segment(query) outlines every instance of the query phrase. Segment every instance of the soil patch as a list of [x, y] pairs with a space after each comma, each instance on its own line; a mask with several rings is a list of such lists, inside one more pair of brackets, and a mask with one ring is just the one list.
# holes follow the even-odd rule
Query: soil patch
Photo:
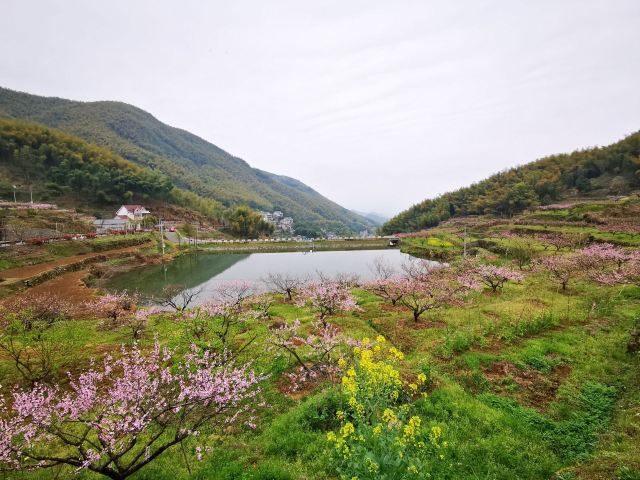
[[544, 308], [548, 307], [548, 303], [540, 299], [533, 298], [529, 298], [528, 300], [527, 298], [527, 302], [536, 307], [540, 308]]
[[17, 294], [17, 297], [23, 296], [27, 297], [36, 295], [50, 295], [64, 300], [70, 304], [73, 310], [73, 317], [85, 318], [93, 314], [92, 310], [84, 305], [95, 296], [96, 289], [88, 288], [82, 280], [87, 273], [86, 269], [68, 273], [55, 278], [30, 288]]
[[[408, 352], [414, 350], [416, 347], [416, 341], [412, 336], [408, 334], [408, 329], [403, 327], [402, 321], [375, 319], [372, 322], [376, 331], [386, 337], [391, 343], [404, 352]], [[412, 318], [410, 321], [413, 322]]]
[[404, 319], [398, 320], [397, 324], [401, 328], [408, 328], [416, 330], [431, 329], [440, 329], [445, 328], [449, 325], [443, 321], [435, 320], [419, 319], [417, 322], [413, 320], [413, 317], [408, 319]]
[[405, 307], [401, 305], [393, 305], [385, 303], [384, 303], [380, 305], [380, 309], [384, 311], [391, 312], [405, 312], [409, 310]]
[[299, 400], [315, 392], [319, 387], [327, 382], [335, 383], [337, 381], [337, 377], [327, 372], [317, 372], [314, 377], [310, 377], [300, 384], [294, 380], [295, 376], [301, 372], [301, 367], [298, 366], [291, 375], [284, 374], [276, 383], [276, 387], [280, 393], [287, 396], [292, 399]]
[[483, 311], [482, 313], [487, 317], [492, 319], [493, 320], [500, 320], [501, 316], [497, 313], [492, 311]]
[[566, 365], [557, 366], [551, 373], [546, 375], [534, 369], [520, 369], [510, 362], [504, 360], [495, 362], [482, 370], [485, 376], [499, 394], [507, 394], [514, 384], [519, 388], [512, 394], [522, 403], [543, 412], [555, 398], [559, 387], [562, 382], [571, 372], [571, 368]]
[[120, 254], [128, 252], [133, 252], [139, 250], [143, 244], [123, 248], [83, 254], [76, 255], [63, 258], [53, 261], [40, 264], [9, 269], [2, 272], [2, 278], [5, 280], [21, 280], [30, 278], [53, 269], [57, 267], [61, 267], [69, 265], [91, 258], [109, 256], [116, 254]]

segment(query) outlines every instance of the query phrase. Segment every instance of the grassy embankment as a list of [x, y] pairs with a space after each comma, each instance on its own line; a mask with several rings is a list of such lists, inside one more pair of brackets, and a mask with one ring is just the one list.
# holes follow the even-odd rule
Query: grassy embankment
[[[381, 334], [407, 355], [406, 373], [428, 372], [432, 392], [417, 404], [421, 415], [432, 425], [440, 425], [451, 448], [444, 467], [434, 458], [433, 469], [441, 479], [606, 479], [631, 480], [640, 478], [640, 425], [637, 420], [640, 409], [640, 358], [626, 350], [630, 330], [639, 323], [640, 287], [601, 287], [585, 277], [573, 282], [565, 294], [542, 273], [525, 268], [526, 279], [520, 284], [508, 284], [500, 293], [476, 292], [466, 306], [446, 308], [426, 316], [420, 323], [414, 324], [408, 311], [392, 307], [363, 289], [353, 290], [363, 311], [333, 316], [329, 319], [340, 327], [345, 337], [362, 338]], [[341, 406], [336, 387], [327, 382], [296, 398], [282, 393], [283, 376], [294, 365], [288, 357], [278, 357], [264, 349], [269, 324], [300, 319], [309, 331], [315, 314], [276, 297], [267, 321], [249, 320], [238, 332], [238, 341], [259, 335], [253, 347], [244, 354], [260, 370], [272, 374], [265, 386], [265, 397], [271, 407], [261, 413], [256, 431], [235, 428], [225, 433], [205, 431], [200, 439], [186, 443], [190, 473], [179, 449], [171, 450], [133, 477], [139, 479], [332, 479], [325, 432], [336, 427], [335, 413]], [[73, 371], [104, 352], [116, 353], [120, 344], [131, 342], [127, 329], [101, 330], [97, 320], [64, 322], [50, 334], [74, 346]], [[184, 348], [183, 326], [171, 319], [159, 317], [146, 330], [141, 345], [150, 348], [156, 335], [164, 345]], [[513, 240], [501, 237], [500, 233], [516, 224], [500, 224], [468, 232], [473, 240], [484, 239], [504, 248]], [[14, 474], [19, 479], [50, 479], [71, 474], [70, 470]], [[10, 362], [0, 361], [0, 376], [8, 386], [19, 380]], [[508, 253], [503, 256], [476, 246], [476, 251], [497, 264], [509, 263]], [[439, 232], [438, 243], [459, 234], [459, 227], [450, 226]], [[200, 463], [195, 460], [195, 446], [204, 444], [213, 448]], [[537, 255], [555, 254], [536, 241], [532, 242]], [[83, 471], [76, 479], [98, 478]], [[409, 243], [434, 247], [417, 238]], [[636, 234], [630, 241], [640, 241]]]
[[101, 252], [144, 244], [156, 237], [150, 234], [137, 234], [135, 235], [122, 235], [101, 237], [93, 239], [60, 241], [36, 246], [26, 245], [0, 249], [0, 271], [50, 262], [73, 256]]
[[388, 247], [388, 239], [355, 239], [353, 240], [325, 240], [302, 242], [283, 241], [263, 242], [229, 243], [215, 243], [199, 245], [200, 250], [211, 253], [219, 252], [228, 253], [248, 253], [271, 252], [300, 251], [310, 251], [312, 248], [317, 251], [340, 250], [349, 250], [380, 249]]

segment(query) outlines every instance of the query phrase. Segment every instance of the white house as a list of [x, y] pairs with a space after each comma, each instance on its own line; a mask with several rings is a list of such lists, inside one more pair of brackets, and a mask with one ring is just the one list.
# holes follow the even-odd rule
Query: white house
[[144, 206], [140, 205], [122, 205], [116, 213], [116, 219], [128, 219], [132, 221], [138, 221], [142, 220], [145, 216], [151, 213]]

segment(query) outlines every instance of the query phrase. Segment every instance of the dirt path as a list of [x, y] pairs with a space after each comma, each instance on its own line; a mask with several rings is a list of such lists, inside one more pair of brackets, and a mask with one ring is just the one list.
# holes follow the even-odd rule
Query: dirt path
[[59, 266], [69, 265], [85, 259], [101, 256], [109, 256], [117, 254], [136, 251], [146, 244], [142, 244], [129, 247], [125, 247], [117, 249], [82, 254], [66, 257], [53, 261], [29, 266], [21, 267], [0, 271], [0, 284], [3, 281], [14, 281], [27, 279], [52, 269]]
[[83, 318], [92, 313], [85, 304], [94, 297], [96, 290], [88, 287], [82, 282], [82, 278], [87, 274], [87, 269], [78, 271], [67, 273], [18, 293], [17, 296], [50, 295], [64, 300], [72, 306], [73, 310], [73, 315]]

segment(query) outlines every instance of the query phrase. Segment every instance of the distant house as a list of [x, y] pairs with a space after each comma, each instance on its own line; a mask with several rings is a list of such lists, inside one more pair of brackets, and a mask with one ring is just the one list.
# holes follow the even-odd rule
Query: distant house
[[263, 220], [271, 224], [275, 227], [276, 233], [285, 234], [294, 234], [294, 221], [292, 217], [285, 217], [283, 211], [277, 211], [271, 212], [259, 212], [262, 216]]
[[151, 212], [141, 205], [123, 205], [116, 211], [116, 216], [112, 219], [98, 219], [93, 222], [99, 234], [115, 230], [140, 230], [142, 221]]
[[144, 206], [140, 205], [122, 205], [116, 213], [115, 219], [120, 219], [124, 220], [127, 219], [131, 221], [138, 221], [142, 220], [145, 216], [150, 214], [151, 212], [147, 210]]

